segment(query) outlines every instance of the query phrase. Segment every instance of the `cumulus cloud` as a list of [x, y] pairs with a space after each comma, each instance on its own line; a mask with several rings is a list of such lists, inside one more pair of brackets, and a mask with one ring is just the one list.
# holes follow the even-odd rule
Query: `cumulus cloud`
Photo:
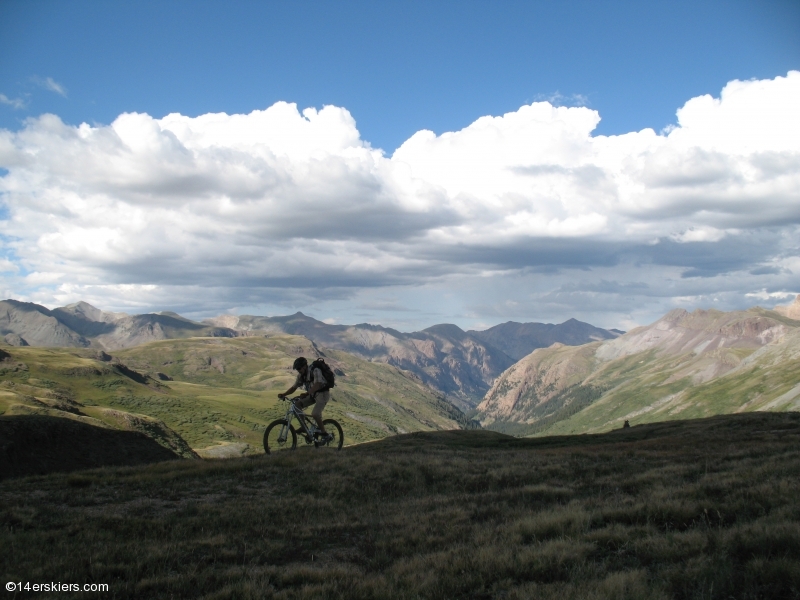
[[[737, 284], [740, 296], [785, 283], [797, 267], [800, 207], [800, 71], [769, 81], [731, 81], [717, 97], [694, 97], [677, 111], [677, 126], [659, 134], [649, 129], [618, 136], [592, 136], [601, 115], [586, 107], [537, 102], [501, 116], [482, 117], [459, 132], [418, 131], [390, 156], [362, 140], [352, 115], [342, 107], [306, 108], [283, 102], [248, 114], [168, 115], [161, 119], [138, 113], [122, 114], [110, 126], [68, 125], [52, 114], [30, 119], [17, 133], [0, 129], [0, 193], [7, 212], [0, 231], [18, 269], [4, 268], [19, 296], [54, 303], [97, 297], [104, 308], [125, 308], [124, 304], [187, 307], [198, 312], [229, 309], [233, 306], [279, 306], [338, 301], [362, 294], [359, 306], [376, 306], [363, 290], [427, 286], [431, 289], [468, 289], [467, 279], [514, 287], [514, 277], [538, 277], [536, 288], [518, 307], [565, 297], [603, 299], [619, 309], [618, 296], [672, 298], [705, 297], [687, 282], [701, 280], [706, 294]], [[491, 303], [475, 302], [464, 314], [486, 309]]]

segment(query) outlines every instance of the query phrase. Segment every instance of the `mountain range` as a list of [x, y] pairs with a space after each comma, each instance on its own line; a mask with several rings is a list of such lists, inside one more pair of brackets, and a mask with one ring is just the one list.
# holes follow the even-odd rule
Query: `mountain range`
[[169, 312], [139, 315], [105, 312], [83, 302], [51, 310], [38, 305], [11, 300], [0, 302], [0, 334], [8, 345], [0, 351], [0, 411], [2, 420], [33, 415], [65, 418], [100, 427], [137, 431], [178, 455], [226, 456], [258, 452], [261, 431], [282, 409], [276, 396], [293, 382], [290, 365], [296, 356], [325, 357], [337, 374], [336, 401], [328, 408], [347, 430], [349, 443], [367, 441], [402, 432], [473, 427], [476, 420], [485, 428], [518, 435], [549, 435], [605, 431], [641, 423], [752, 411], [800, 410], [800, 295], [793, 304], [770, 311], [757, 307], [744, 311], [674, 310], [652, 324], [626, 333], [600, 329], [573, 319], [559, 325], [508, 322], [483, 331], [465, 331], [449, 323], [408, 334], [374, 324], [330, 325], [299, 313], [284, 317], [222, 316], [200, 323]]
[[276, 317], [224, 315], [198, 323], [171, 312], [132, 315], [103, 311], [83, 301], [51, 310], [37, 304], [6, 300], [0, 303], [0, 335], [12, 346], [93, 347], [108, 351], [135, 347], [152, 341], [198, 337], [234, 337], [271, 334], [302, 335], [322, 347], [346, 351], [364, 360], [388, 364], [410, 373], [427, 386], [446, 396], [448, 400], [465, 412], [474, 409], [500, 374], [533, 349], [548, 346], [555, 342], [581, 344], [600, 339], [612, 339], [622, 332], [604, 330], [573, 319], [559, 325], [508, 322], [483, 331], [465, 331], [453, 324], [435, 325], [419, 332], [403, 333], [394, 329], [365, 323], [356, 325], [330, 325], [299, 313]]
[[192, 337], [235, 337], [239, 334], [231, 329], [200, 324], [170, 312], [132, 315], [102, 311], [84, 302], [80, 302], [51, 310], [37, 304], [8, 299], [0, 302], [0, 334], [8, 344], [16, 346], [73, 347], [94, 347], [106, 350], [114, 350], [131, 347], [156, 340]]

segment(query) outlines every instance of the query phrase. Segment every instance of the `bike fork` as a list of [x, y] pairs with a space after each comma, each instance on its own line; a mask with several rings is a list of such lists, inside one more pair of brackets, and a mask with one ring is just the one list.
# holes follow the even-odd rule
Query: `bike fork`
[[289, 430], [291, 423], [291, 419], [286, 419], [286, 424], [282, 426], [278, 441], [282, 443], [286, 442], [288, 435]]

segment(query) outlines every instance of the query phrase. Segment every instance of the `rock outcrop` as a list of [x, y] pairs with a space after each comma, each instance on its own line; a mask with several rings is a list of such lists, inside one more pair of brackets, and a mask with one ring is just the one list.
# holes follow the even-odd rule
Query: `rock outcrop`
[[582, 383], [591, 373], [597, 362], [595, 355], [599, 342], [578, 346], [568, 346], [557, 343], [546, 349], [537, 349], [511, 367], [500, 376], [477, 408], [482, 415], [482, 420], [488, 424], [496, 420], [527, 421], [535, 414], [537, 407], [547, 402], [569, 387]]
[[800, 320], [800, 294], [798, 294], [792, 304], [785, 306], [777, 306], [774, 308], [775, 312], [792, 319], [796, 320]]

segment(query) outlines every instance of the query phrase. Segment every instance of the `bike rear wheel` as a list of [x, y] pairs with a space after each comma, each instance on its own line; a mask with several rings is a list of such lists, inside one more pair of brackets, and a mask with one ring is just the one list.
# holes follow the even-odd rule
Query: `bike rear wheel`
[[343, 431], [339, 423], [332, 419], [326, 419], [322, 421], [326, 430], [334, 438], [325, 443], [319, 443], [315, 444], [317, 448], [325, 448], [337, 450], [341, 449], [343, 445], [344, 437]]
[[297, 441], [297, 436], [293, 427], [284, 419], [279, 419], [269, 424], [265, 430], [264, 439], [264, 452], [268, 454], [284, 450], [292, 450], [296, 449]]

